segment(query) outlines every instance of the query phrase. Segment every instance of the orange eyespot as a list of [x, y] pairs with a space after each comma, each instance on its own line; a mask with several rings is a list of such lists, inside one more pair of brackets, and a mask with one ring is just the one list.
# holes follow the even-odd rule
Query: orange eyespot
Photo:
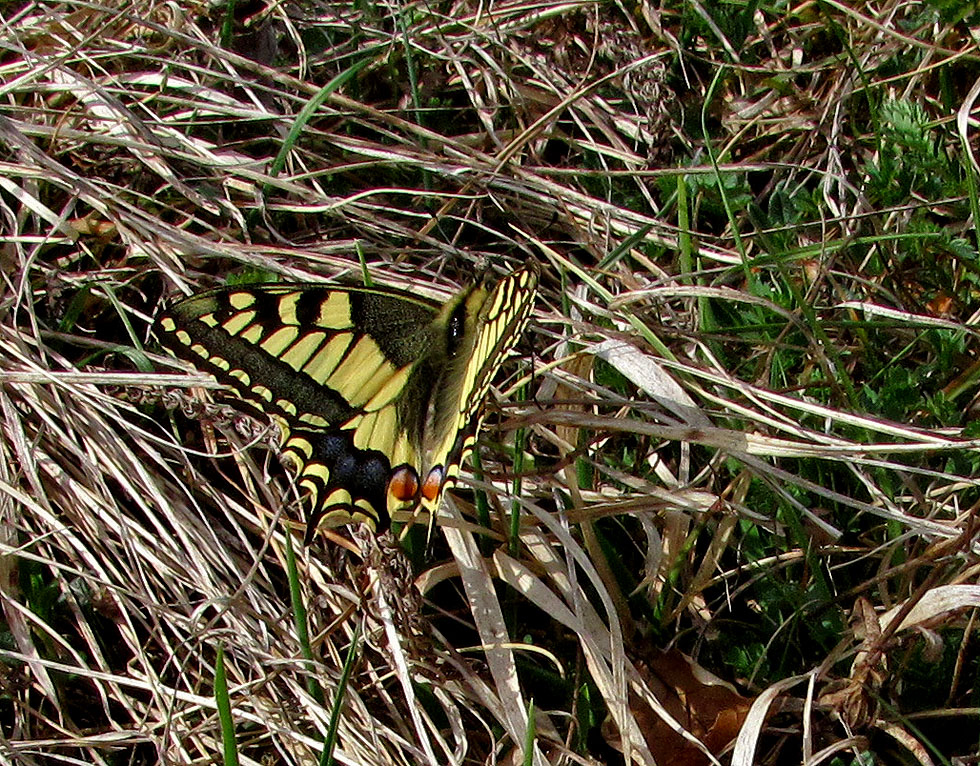
[[388, 492], [396, 499], [400, 501], [406, 502], [415, 500], [418, 494], [419, 488], [418, 476], [415, 470], [408, 466], [402, 466], [393, 472], [388, 484]]
[[440, 466], [436, 466], [429, 471], [422, 489], [422, 494], [423, 498], [431, 502], [437, 500], [443, 485], [444, 479], [444, 469]]

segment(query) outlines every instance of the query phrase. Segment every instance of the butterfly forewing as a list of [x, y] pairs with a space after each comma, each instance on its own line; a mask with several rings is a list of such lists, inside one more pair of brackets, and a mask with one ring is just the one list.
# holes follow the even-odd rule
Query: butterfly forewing
[[275, 284], [220, 289], [187, 298], [172, 305], [160, 318], [156, 329], [164, 347], [227, 384], [252, 408], [272, 417], [281, 429], [283, 455], [296, 466], [298, 486], [309, 496], [308, 540], [319, 525], [334, 525], [353, 520], [366, 521], [379, 530], [386, 528], [393, 513], [423, 504], [433, 513], [446, 483], [458, 474], [458, 463], [474, 439], [479, 405], [497, 368], [522, 331], [531, 310], [537, 275], [526, 269], [503, 279], [493, 292], [474, 287], [443, 306], [400, 291], [372, 288]]

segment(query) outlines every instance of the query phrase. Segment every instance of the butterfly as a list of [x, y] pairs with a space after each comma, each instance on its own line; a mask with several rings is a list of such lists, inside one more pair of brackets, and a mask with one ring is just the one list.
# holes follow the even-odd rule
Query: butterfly
[[155, 332], [166, 349], [233, 388], [246, 408], [269, 416], [281, 430], [281, 457], [295, 468], [296, 481], [308, 500], [306, 540], [309, 544], [318, 529], [361, 520], [381, 534], [398, 511], [425, 512], [434, 520], [444, 491], [456, 482], [462, 460], [472, 451], [481, 419], [481, 406], [495, 374], [526, 328], [534, 304], [539, 274], [534, 262], [496, 282], [482, 279], [441, 304], [410, 292], [381, 287], [275, 283], [221, 288], [187, 297], [169, 306], [158, 319]]

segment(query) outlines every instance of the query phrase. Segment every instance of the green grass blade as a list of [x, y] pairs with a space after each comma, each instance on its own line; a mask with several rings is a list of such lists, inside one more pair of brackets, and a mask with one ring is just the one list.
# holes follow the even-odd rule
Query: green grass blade
[[333, 751], [335, 747], [337, 734], [341, 712], [343, 708], [343, 701], [353, 668], [358, 656], [360, 632], [359, 625], [352, 635], [333, 705], [327, 733], [324, 739], [324, 743], [319, 762], [321, 766], [333, 766], [334, 762]]
[[286, 534], [286, 562], [294, 624], [301, 650], [309, 672], [306, 682], [307, 689], [311, 696], [320, 704], [324, 704], [323, 691], [314, 675], [315, 661], [309, 636], [307, 614], [299, 582], [298, 568], [292, 541], [292, 535]]
[[223, 645], [218, 645], [215, 669], [214, 692], [221, 728], [223, 751], [223, 762], [225, 766], [238, 766], [239, 762], [234, 724], [231, 710], [224, 659], [224, 652]]

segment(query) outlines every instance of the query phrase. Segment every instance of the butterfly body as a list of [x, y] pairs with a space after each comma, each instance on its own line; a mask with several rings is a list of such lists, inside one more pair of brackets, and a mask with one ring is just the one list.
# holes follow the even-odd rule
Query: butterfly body
[[158, 320], [157, 331], [164, 347], [227, 384], [253, 409], [270, 416], [280, 428], [283, 458], [295, 465], [298, 485], [309, 496], [308, 541], [319, 526], [364, 520], [383, 532], [396, 512], [426, 510], [434, 518], [443, 491], [457, 479], [460, 463], [475, 443], [480, 406], [494, 374], [528, 322], [536, 291], [537, 270], [529, 267], [511, 274], [492, 287], [480, 282], [442, 304], [403, 291], [374, 287], [275, 284], [222, 288], [186, 298], [172, 305]]

